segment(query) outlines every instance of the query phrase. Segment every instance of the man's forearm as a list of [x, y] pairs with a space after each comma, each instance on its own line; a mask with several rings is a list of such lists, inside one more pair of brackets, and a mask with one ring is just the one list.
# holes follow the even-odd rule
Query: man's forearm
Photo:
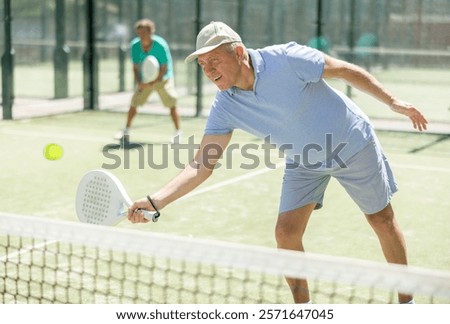
[[353, 87], [366, 93], [370, 95], [378, 100], [383, 103], [391, 107], [395, 100], [395, 96], [378, 81], [375, 77], [365, 70], [353, 64], [349, 64], [349, 66], [346, 70], [342, 75], [342, 78]]
[[372, 96], [381, 102], [391, 107], [396, 99], [392, 93], [388, 90], [370, 73], [357, 65], [325, 55], [325, 65], [323, 75], [324, 78], [335, 78], [342, 79], [353, 87], [366, 93]]
[[207, 179], [212, 174], [212, 170], [207, 169], [198, 165], [195, 161], [193, 161], [186, 166], [184, 170], [162, 188], [157, 192], [152, 195], [152, 198], [159, 209], [163, 208], [169, 204], [187, 194], [193, 190]]

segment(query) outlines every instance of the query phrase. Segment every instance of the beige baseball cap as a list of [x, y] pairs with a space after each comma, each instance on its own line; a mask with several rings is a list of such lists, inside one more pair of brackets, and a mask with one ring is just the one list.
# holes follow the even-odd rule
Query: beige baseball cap
[[185, 62], [188, 63], [196, 59], [199, 55], [204, 54], [213, 50], [223, 44], [231, 43], [236, 42], [242, 42], [241, 38], [236, 32], [223, 22], [215, 22], [213, 21], [206, 26], [201, 30], [197, 36], [196, 45], [196, 51], [192, 53], [186, 57]]

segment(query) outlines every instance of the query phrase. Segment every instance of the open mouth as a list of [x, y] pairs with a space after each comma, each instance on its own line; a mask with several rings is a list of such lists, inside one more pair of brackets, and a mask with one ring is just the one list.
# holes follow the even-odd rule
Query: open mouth
[[214, 78], [213, 77], [213, 81], [219, 81], [217, 80], [221, 79], [222, 76], [219, 76]]

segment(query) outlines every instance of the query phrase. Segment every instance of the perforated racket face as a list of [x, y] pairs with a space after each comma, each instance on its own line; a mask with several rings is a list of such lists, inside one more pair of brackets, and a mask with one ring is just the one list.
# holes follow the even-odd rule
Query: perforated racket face
[[159, 63], [155, 57], [150, 55], [146, 57], [141, 66], [141, 74], [142, 80], [144, 83], [148, 83], [154, 81], [157, 77], [159, 73], [160, 68]]
[[111, 174], [103, 170], [95, 170], [87, 173], [81, 180], [77, 191], [76, 204], [77, 215], [80, 221], [86, 223], [106, 225], [115, 225], [124, 218], [131, 201], [125, 192], [121, 184], [117, 178]]

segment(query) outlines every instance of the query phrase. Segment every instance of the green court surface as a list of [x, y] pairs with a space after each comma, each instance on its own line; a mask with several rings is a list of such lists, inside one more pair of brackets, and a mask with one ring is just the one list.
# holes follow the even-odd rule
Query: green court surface
[[[141, 114], [136, 118], [131, 140], [141, 143], [142, 149], [119, 150], [113, 136], [124, 122], [125, 114], [102, 111], [77, 113], [29, 120], [0, 122], [0, 143], [2, 150], [0, 181], [1, 212], [21, 214], [77, 222], [74, 205], [76, 189], [80, 178], [90, 169], [107, 168], [122, 181], [133, 200], [155, 191], [178, 173], [194, 151], [186, 148], [176, 150], [170, 146], [169, 140], [173, 133], [173, 126], [168, 116]], [[125, 220], [117, 226], [145, 231], [166, 233], [273, 247], [275, 243], [273, 233], [276, 220], [283, 166], [277, 150], [270, 150], [270, 159], [261, 148], [262, 141], [241, 132], [235, 132], [232, 143], [246, 150], [227, 151], [214, 175], [190, 195], [166, 207], [158, 223], [134, 225]], [[428, 268], [450, 270], [450, 228], [447, 223], [450, 212], [448, 193], [450, 181], [450, 140], [449, 136], [413, 133], [378, 132], [379, 137], [396, 175], [400, 190], [394, 197], [392, 202], [409, 247], [410, 264]], [[314, 212], [307, 230], [305, 244], [308, 251], [319, 253], [380, 261], [384, 260], [377, 239], [362, 214], [336, 181], [331, 181], [325, 197], [325, 207]], [[184, 131], [183, 143], [188, 146], [188, 142], [198, 144], [201, 137], [205, 118], [184, 118], [182, 122]], [[44, 159], [43, 150], [47, 143], [58, 143], [64, 148], [64, 155], [60, 160], [51, 161]]]

